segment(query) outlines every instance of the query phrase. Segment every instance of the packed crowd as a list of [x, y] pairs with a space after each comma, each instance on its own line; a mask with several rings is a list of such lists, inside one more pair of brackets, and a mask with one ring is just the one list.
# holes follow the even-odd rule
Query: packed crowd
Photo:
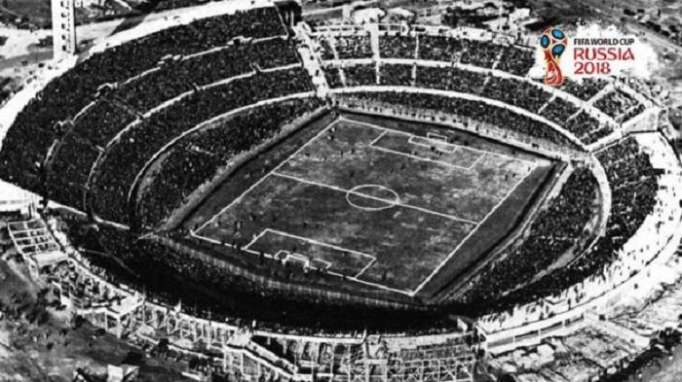
[[[432, 67], [418, 66], [416, 74], [416, 84], [421, 87], [447, 90], [479, 95], [514, 105], [535, 113], [551, 98], [550, 94], [538, 87], [523, 81], [491, 76], [476, 72], [472, 72], [453, 67]], [[400, 84], [407, 83], [398, 78], [391, 80], [385, 78], [396, 74], [404, 74], [404, 72], [388, 72], [384, 69], [394, 67], [394, 65], [381, 65], [381, 72], [382, 82]], [[578, 110], [570, 104], [571, 108], [563, 114]]]
[[[180, 307], [184, 313], [198, 317], [231, 324], [247, 326], [255, 325], [260, 329], [297, 334], [321, 334], [352, 333], [398, 331], [428, 333], [454, 329], [455, 324], [440, 312], [424, 311], [394, 310], [349, 303], [319, 304], [321, 297], [309, 297], [295, 296], [290, 292], [265, 287], [262, 283], [235, 272], [226, 271], [221, 265], [226, 256], [241, 259], [254, 257], [239, 250], [223, 247], [218, 251], [202, 250], [202, 254], [188, 249], [186, 240], [175, 239], [173, 246], [154, 238], [137, 239], [128, 232], [100, 225], [96, 226], [73, 217], [62, 217], [67, 225], [71, 242], [79, 251], [80, 255], [89, 262], [89, 269], [113, 284], [124, 284], [133, 290], [144, 291], [148, 300], [172, 307]], [[251, 272], [265, 276], [262, 280], [287, 280], [298, 284], [305, 288], [316, 275], [303, 273], [278, 262], [261, 262], [257, 260], [250, 267]]]
[[413, 65], [395, 64], [382, 64], [380, 67], [380, 84], [390, 86], [413, 86], [413, 78], [412, 74], [413, 70]]
[[131, 251], [131, 245], [134, 239], [129, 232], [123, 231], [103, 225], [86, 224], [81, 217], [64, 212], [59, 214], [60, 225], [68, 234], [69, 239], [75, 248], [78, 248], [79, 253], [93, 265], [93, 270], [102, 270], [96, 274], [110, 282], [132, 285], [136, 285], [139, 281], [139, 276], [134, 273], [131, 268], [135, 267], [137, 259]]
[[535, 58], [532, 50], [513, 46], [506, 46], [487, 41], [456, 38], [444, 35], [436, 35], [422, 34], [418, 36], [386, 35], [380, 36], [379, 41], [380, 58], [394, 58], [411, 59], [415, 58], [415, 52], [418, 51], [418, 58], [423, 60], [444, 61], [448, 62], [452, 61], [491, 69], [498, 62], [496, 68], [520, 76], [526, 75], [535, 62]]
[[514, 74], [520, 76], [524, 77], [535, 64], [534, 50], [519, 47], [507, 46], [502, 48], [503, 52], [498, 62], [498, 64], [495, 68], [499, 70]]
[[497, 60], [498, 56], [501, 54], [502, 46], [489, 41], [461, 39], [462, 50], [458, 51], [460, 63], [486, 68], [492, 68]]
[[500, 126], [505, 129], [530, 137], [542, 139], [559, 144], [568, 144], [567, 139], [561, 134], [550, 127], [535, 120], [505, 109], [478, 101], [427, 94], [421, 94], [417, 97], [410, 93], [383, 92], [381, 93], [353, 93], [352, 97], [363, 102], [370, 102], [386, 104], [388, 106], [401, 106], [418, 110], [430, 110], [436, 112], [442, 112], [448, 110], [455, 111], [459, 117], [472, 119], [478, 123]]
[[528, 234], [497, 262], [489, 265], [477, 276], [477, 280], [470, 287], [463, 298], [467, 303], [488, 303], [497, 299], [505, 292], [510, 291], [525, 284], [556, 261], [569, 250], [577, 251], [576, 245], [584, 235], [583, 231], [591, 217], [598, 187], [597, 182], [590, 169], [581, 167], [575, 169], [564, 184], [559, 194], [548, 202], [547, 207], [540, 212], [528, 229]]
[[[401, 65], [381, 63], [379, 69], [379, 84], [386, 86], [413, 86], [473, 94], [497, 100], [543, 116], [572, 133], [584, 143], [590, 144], [610, 134], [613, 130], [587, 113], [579, 111], [579, 106], [563, 97], [555, 96], [533, 83], [460, 69], [452, 66], [436, 67], [417, 65], [414, 79], [408, 65]], [[535, 63], [536, 58], [533, 50], [511, 45], [500, 45], [491, 41], [457, 38], [444, 35], [419, 34], [414, 36], [384, 34], [379, 37], [379, 55], [383, 58], [413, 58], [416, 50], [418, 59], [435, 61], [458, 62], [485, 68], [493, 68], [524, 77]], [[605, 80], [585, 79], [579, 82], [568, 81], [562, 90], [585, 100], [592, 98], [608, 84]], [[366, 63], [364, 67], [346, 68], [346, 86], [374, 85], [376, 78]], [[619, 107], [620, 112], [616, 121], [625, 121], [642, 112], [644, 106], [635, 104], [630, 107]], [[324, 73], [331, 88], [343, 87], [340, 74], [334, 68], [332, 73]], [[599, 100], [595, 106], [613, 109], [614, 101], [607, 95], [606, 100]], [[366, 40], [359, 49], [372, 49]], [[363, 55], [356, 54], [347, 56], [369, 58], [371, 53]], [[343, 41], [352, 37], [341, 37]]]
[[361, 65], [357, 65], [345, 67], [343, 69], [345, 74], [346, 82], [346, 86], [352, 87], [354, 86], [375, 85], [377, 84], [376, 65], [374, 64], [363, 64]]
[[[578, 113], [579, 107], [573, 103], [555, 95], [538, 113], [551, 121], [556, 123], [559, 125], [564, 125], [570, 118]], [[575, 134], [579, 137], [584, 134]]]
[[236, 43], [217, 50], [180, 60], [169, 60], [161, 65], [158, 70], [146, 74], [123, 84], [114, 94], [140, 112], [145, 112], [167, 100], [171, 99], [187, 91], [225, 79], [250, 72], [256, 68], [267, 69], [298, 63], [298, 58], [292, 42], [279, 38], [256, 42]]
[[115, 136], [121, 130], [135, 119], [135, 114], [128, 110], [105, 98], [96, 101], [75, 119], [72, 129], [70, 133], [77, 136], [81, 139], [87, 141], [99, 149], [103, 149]]
[[582, 111], [572, 118], [565, 122], [563, 126], [569, 131], [571, 132], [585, 143], [589, 144], [597, 141], [613, 132], [613, 130], [611, 126], [607, 124], [601, 124], [598, 120], [591, 116], [586, 111]]
[[225, 15], [197, 20], [187, 25], [175, 26], [123, 44], [94, 55], [63, 75], [51, 81], [19, 114], [4, 140], [0, 157], [0, 177], [33, 191], [43, 192], [42, 162], [53, 141], [61, 136], [62, 131], [57, 122], [72, 118], [91, 101], [93, 96], [102, 84], [119, 82], [135, 76], [144, 71], [156, 67], [161, 59], [167, 56], [188, 55], [228, 44], [235, 36], [246, 36], [256, 38], [287, 34], [278, 12], [273, 6], [240, 12], [233, 15]]
[[605, 94], [596, 100], [595, 105], [598, 109], [610, 116], [615, 118], [625, 113], [634, 108], [638, 105], [638, 101], [633, 98], [629, 95], [621, 90], [615, 89]]
[[568, 131], [573, 134], [585, 144], [591, 144], [607, 136], [613, 132], [613, 128], [607, 123], [602, 123], [586, 111], [580, 109], [572, 103], [564, 99], [557, 96], [542, 109], [540, 111], [541, 115], [563, 127]]
[[[571, 262], [532, 282], [525, 287], [509, 293], [500, 287], [484, 293], [491, 299], [481, 310], [488, 312], [498, 312], [545, 297], [560, 293], [567, 288], [580, 282], [591, 276], [603, 275], [606, 266], [615, 260], [618, 252], [652, 212], [656, 203], [656, 194], [658, 187], [657, 170], [652, 167], [648, 154], [642, 152], [635, 139], [629, 138], [607, 148], [598, 154], [598, 158], [605, 168], [612, 194], [612, 203], [605, 233], [597, 239], [594, 245], [585, 250]], [[484, 288], [491, 289], [491, 285], [515, 285], [515, 281], [507, 280], [499, 284], [487, 282]], [[506, 270], [512, 273], [512, 268]], [[497, 294], [497, 299], [492, 298]]]
[[476, 72], [470, 72], [453, 67], [435, 67], [417, 66], [416, 82], [419, 87], [430, 88], [476, 94], [480, 94], [487, 77], [483, 74]]
[[590, 99], [594, 96], [600, 91], [607, 86], [607, 81], [602, 79], [586, 78], [579, 81], [569, 80], [566, 81], [562, 88], [562, 90], [567, 92], [577, 97], [578, 98], [586, 101]]
[[379, 37], [379, 45], [380, 57], [385, 58], [412, 59], [416, 59], [416, 47], [417, 45], [415, 36], [387, 35]]
[[156, 152], [173, 139], [202, 122], [240, 107], [246, 106], [260, 101], [312, 90], [312, 85], [306, 72], [300, 66], [296, 68], [265, 72], [193, 93], [156, 113], [136, 126], [125, 131], [115, 143], [109, 148], [97, 170], [91, 188], [91, 204], [102, 217], [125, 224], [129, 222], [129, 211], [127, 207], [129, 191], [139, 173]]
[[293, 120], [322, 106], [321, 101], [317, 98], [304, 98], [280, 102], [251, 109], [217, 125], [196, 131], [183, 138], [172, 147], [164, 158], [160, 160], [158, 168], [150, 178], [147, 186], [140, 190], [139, 202], [136, 209], [136, 215], [143, 226], [153, 226], [165, 218], [175, 209], [181, 206], [187, 197], [201, 185], [211, 180], [223, 166], [239, 153], [247, 151], [278, 133], [281, 127]]
[[642, 113], [646, 110], [646, 107], [641, 103], [637, 103], [637, 105], [632, 107], [625, 112], [619, 115], [616, 119], [616, 121], [621, 123], [626, 122], [638, 115]]
[[324, 73], [327, 83], [330, 88], [339, 88], [344, 86], [341, 76], [340, 68], [333, 66], [324, 67]]
[[373, 52], [369, 35], [348, 35], [346, 36], [319, 36], [318, 39], [321, 49], [321, 56], [323, 60], [330, 60], [335, 58], [334, 49], [335, 49], [339, 59], [352, 59], [373, 58]]
[[488, 81], [482, 93], [487, 97], [501, 101], [511, 105], [518, 106], [535, 114], [552, 96], [546, 91], [537, 86], [531, 84], [527, 82], [491, 76]]
[[86, 186], [90, 170], [97, 159], [100, 152], [97, 148], [87, 141], [74, 134], [69, 134], [63, 139], [53, 155], [53, 159], [49, 161], [46, 170], [46, 180], [47, 188], [45, 191], [50, 199], [58, 201], [63, 204], [77, 208], [83, 208], [83, 204]]
[[[173, 306], [182, 300], [184, 312], [200, 317], [210, 317], [215, 320], [236, 324], [257, 324], [259, 328], [280, 331], [291, 331], [293, 327], [300, 334], [312, 334], [321, 331], [342, 332], [367, 330], [371, 333], [400, 330], [423, 331], [452, 326], [436, 313], [427, 311], [395, 310], [367, 306], [350, 302], [335, 304], [322, 297], [307, 297], [266, 287], [242, 275], [226, 271], [218, 264], [201, 259], [188, 251], [170, 247], [151, 240], [142, 240], [135, 244], [141, 256], [146, 258], [145, 274], [152, 268], [155, 272], [144, 281], [146, 290], [167, 304]], [[255, 272], [261, 273], [271, 280], [281, 280], [300, 285], [304, 290], [317, 275], [296, 270], [276, 262], [269, 261], [249, 268]], [[254, 256], [232, 249], [223, 247], [220, 254], [212, 254], [223, 257], [226, 251], [235, 251], [234, 256], [245, 257]]]
[[335, 46], [339, 59], [349, 59], [368, 58], [372, 58], [373, 52], [369, 36], [365, 35], [366, 36], [346, 36], [335, 39]]
[[451, 61], [455, 59], [455, 55], [462, 51], [462, 44], [459, 39], [440, 35], [420, 35], [418, 45], [418, 58], [423, 60], [444, 61]]
[[[52, 199], [80, 208], [92, 165], [101, 154], [104, 160], [96, 170], [89, 201], [101, 217], [128, 224], [132, 206], [129, 197], [139, 174], [157, 152], [174, 139], [208, 119], [262, 100], [313, 90], [307, 73], [300, 67], [284, 70], [260, 71], [299, 62], [294, 47], [285, 38], [256, 42], [233, 42], [235, 36], [263, 37], [286, 34], [274, 7], [197, 21], [191, 25], [172, 28], [97, 54], [49, 84], [18, 117], [5, 140], [0, 157], [0, 177], [37, 192], [47, 191]], [[530, 236], [494, 267], [485, 270], [481, 288], [474, 287], [466, 297], [471, 301], [488, 301], [486, 307], [509, 306], [557, 291], [602, 269], [653, 209], [657, 184], [654, 170], [634, 140], [626, 140], [603, 151], [599, 156], [612, 186], [613, 204], [606, 234], [583, 256], [570, 265], [532, 283], [533, 292], [515, 291], [499, 298], [555, 261], [557, 256], [572, 248], [589, 218], [589, 201], [595, 198], [594, 178], [588, 169], [576, 169], [560, 193], [530, 227]], [[139, 208], [144, 224], [155, 225], [180, 205], [192, 191], [210, 179], [232, 157], [275, 135], [284, 123], [319, 106], [319, 99], [303, 99], [259, 107], [239, 114], [219, 128], [201, 129], [177, 141], [141, 193]], [[262, 309], [262, 300], [248, 298], [256, 294], [264, 294], [262, 286], [220, 272], [214, 267], [151, 241], [132, 243], [118, 232], [100, 231], [97, 245], [115, 255], [124, 251], [129, 267], [157, 265], [160, 275], [151, 275], [151, 284], [170, 300], [178, 297], [178, 276], [208, 281], [207, 285], [190, 285], [181, 298], [194, 302], [195, 310], [235, 316], [236, 311], [246, 319], [266, 317], [274, 322], [310, 325], [310, 320], [323, 320], [329, 308], [268, 295], [268, 310]], [[553, 98], [540, 88], [527, 83], [449, 67], [417, 67], [415, 79], [412, 65], [380, 64], [379, 77], [380, 85], [417, 86], [484, 95], [543, 115], [564, 126], [585, 142], [592, 142], [613, 131], [562, 98]], [[383, 36], [379, 39], [381, 56], [411, 59], [418, 49], [420, 59], [459, 62], [489, 68], [494, 67], [522, 76], [532, 64], [528, 52], [513, 48], [503, 48], [491, 42], [423, 35], [419, 37]], [[388, 92], [353, 94], [358, 100], [436, 111], [455, 110], [460, 116], [559, 144], [567, 143], [564, 136], [538, 121], [482, 102], [424, 94]], [[324, 58], [334, 58], [331, 43], [341, 59], [373, 57], [368, 35], [320, 39]], [[636, 115], [642, 106], [621, 91], [614, 91], [596, 101], [596, 106], [623, 120]], [[376, 85], [378, 77], [375, 63], [343, 67], [347, 86]], [[377, 311], [359, 308], [334, 310], [334, 320], [354, 327], [359, 322], [386, 322]], [[570, 81], [564, 89], [584, 100], [593, 97], [605, 84], [586, 80], [579, 86]], [[145, 111], [185, 92], [184, 98], [142, 120], [134, 112]], [[330, 87], [342, 87], [339, 69], [324, 69]], [[57, 123], [74, 117], [97, 93], [105, 93], [73, 123]], [[248, 77], [209, 87], [202, 86], [246, 72]], [[216, 291], [235, 291], [218, 296], [193, 292], [214, 287]], [[109, 141], [137, 118], [139, 123], [128, 129], [103, 152]], [[146, 260], [130, 259], [135, 252], [151, 255]], [[100, 86], [105, 83], [119, 83], [108, 92]], [[152, 68], [156, 69], [129, 82], [124, 81]], [[42, 163], [51, 147], [53, 151], [44, 169]], [[244, 300], [252, 301], [244, 311]]]
[[[592, 143], [610, 134], [613, 130], [608, 126], [603, 124], [573, 103], [559, 96], [554, 96], [540, 87], [529, 82], [470, 71], [453, 66], [438, 67], [417, 65], [414, 81], [412, 74], [413, 66], [406, 64], [393, 64], [381, 63], [379, 67], [379, 85], [390, 86], [414, 86], [422, 88], [445, 90], [477, 95], [503, 102], [542, 116], [566, 129], [586, 144]], [[343, 67], [346, 78], [346, 86], [376, 85], [374, 63]], [[344, 87], [336, 68], [326, 67], [325, 74], [328, 82], [332, 88]]]
[[72, 127], [59, 142], [48, 159], [45, 174], [46, 193], [51, 200], [55, 200], [63, 204], [83, 209], [83, 195], [91, 169], [100, 153], [106, 145], [117, 133], [134, 120], [134, 116], [123, 109], [116, 106], [107, 100], [99, 100], [80, 114], [74, 122]]

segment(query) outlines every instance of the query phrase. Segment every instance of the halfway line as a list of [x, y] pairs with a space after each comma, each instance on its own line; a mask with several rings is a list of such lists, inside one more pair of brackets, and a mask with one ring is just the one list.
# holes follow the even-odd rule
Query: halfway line
[[340, 192], [348, 193], [391, 204], [419, 211], [425, 213], [442, 217], [452, 220], [458, 221], [470, 224], [477, 225], [478, 222], [430, 210], [425, 208], [414, 206], [408, 204], [396, 203], [392, 200], [388, 200], [371, 195], [369, 195], [351, 190], [347, 190], [340, 187], [303, 179], [293, 176], [276, 172], [272, 172], [271, 175], [290, 179], [301, 183], [313, 185], [330, 189]]

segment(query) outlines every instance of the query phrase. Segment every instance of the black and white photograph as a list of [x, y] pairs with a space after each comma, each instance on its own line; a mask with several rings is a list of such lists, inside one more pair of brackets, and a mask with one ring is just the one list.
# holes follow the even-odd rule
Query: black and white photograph
[[667, 0], [0, 0], [0, 382], [682, 382], [682, 1]]

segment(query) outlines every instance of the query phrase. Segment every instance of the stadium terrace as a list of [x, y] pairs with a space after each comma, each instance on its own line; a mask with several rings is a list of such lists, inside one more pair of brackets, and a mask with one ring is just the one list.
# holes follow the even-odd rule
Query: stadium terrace
[[[526, 346], [585, 325], [596, 303], [637, 288], [650, 266], [671, 257], [679, 241], [681, 168], [670, 145], [657, 129], [659, 105], [618, 78], [591, 78], [554, 88], [531, 76], [536, 51], [522, 38], [477, 29], [383, 24], [351, 25], [308, 25], [300, 21], [298, 6], [238, 0], [211, 15], [187, 12], [172, 25], [149, 30], [136, 28], [102, 43], [76, 60], [64, 61], [54, 77], [27, 87], [2, 110], [13, 111], [0, 150], [0, 177], [52, 202], [34, 218], [19, 218], [8, 225], [13, 243], [36, 277], [86, 320], [138, 345], [155, 344], [163, 338], [178, 349], [218, 356], [217, 366], [252, 382], [271, 376], [288, 381], [472, 381], [477, 356]], [[579, 59], [632, 60], [629, 48], [577, 48]]]

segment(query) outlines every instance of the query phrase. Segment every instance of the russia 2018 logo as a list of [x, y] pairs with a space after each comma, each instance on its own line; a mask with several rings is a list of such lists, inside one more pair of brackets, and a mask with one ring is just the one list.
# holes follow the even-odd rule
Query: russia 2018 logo
[[545, 69], [545, 74], [544, 83], [553, 86], [562, 86], [565, 80], [565, 77], [561, 69], [560, 60], [567, 47], [567, 37], [560, 29], [551, 27], [546, 29], [540, 38], [540, 45], [544, 51]]
[[[645, 51], [650, 51], [645, 45], [639, 42], [636, 36], [624, 34], [614, 27], [603, 28], [598, 25], [582, 25], [570, 31], [570, 38], [565, 29], [554, 26], [547, 27], [539, 37], [536, 59], [537, 66], [533, 69], [532, 77], [537, 78], [544, 74], [544, 83], [549, 86], [560, 87], [568, 80], [580, 80], [584, 78], [607, 76], [629, 76], [647, 72], [645, 59], [647, 55]], [[640, 59], [638, 63], [636, 57]]]

